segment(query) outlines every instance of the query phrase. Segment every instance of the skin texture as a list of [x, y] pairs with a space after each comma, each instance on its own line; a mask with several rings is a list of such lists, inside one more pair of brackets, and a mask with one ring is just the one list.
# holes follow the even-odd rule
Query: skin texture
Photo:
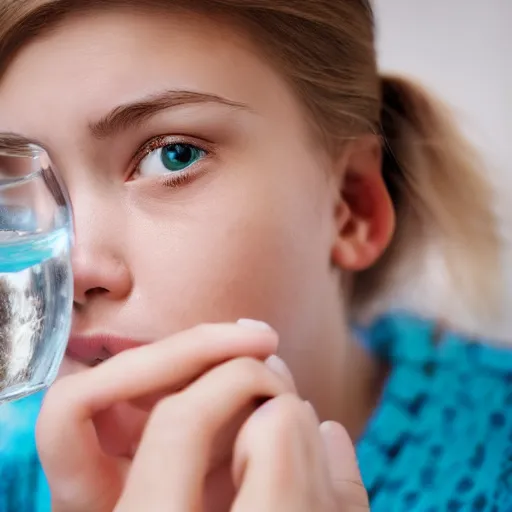
[[[203, 322], [234, 322], [241, 317], [267, 321], [279, 335], [279, 353], [291, 369], [299, 394], [313, 403], [320, 418], [343, 422], [353, 438], [359, 434], [378, 394], [379, 369], [348, 336], [340, 285], [344, 271], [359, 270], [372, 264], [384, 250], [393, 229], [393, 214], [380, 175], [380, 147], [372, 136], [353, 143], [334, 159], [312, 136], [306, 113], [282, 77], [239, 28], [229, 22], [183, 13], [135, 12], [120, 9], [71, 17], [49, 34], [23, 47], [0, 83], [0, 131], [17, 133], [43, 144], [65, 180], [74, 207], [76, 238], [73, 260], [76, 290], [73, 329], [75, 335], [111, 334], [147, 342], [178, 339], [172, 336]], [[160, 111], [138, 123], [128, 123], [107, 134], [90, 128], [119, 106], [170, 91], [184, 90], [216, 95], [237, 106], [214, 102], [189, 104]], [[144, 166], [144, 172], [136, 172], [138, 150], [154, 137], [167, 136], [166, 143], [191, 143], [205, 151], [205, 156], [188, 169], [190, 178], [175, 186], [163, 183], [168, 177], [160, 167]], [[43, 457], [52, 465], [51, 417], [65, 404], [63, 385], [52, 394], [41, 436]], [[124, 423], [145, 424], [152, 407], [133, 407], [133, 395], [116, 397], [131, 403], [123, 411]], [[97, 368], [62, 380], [86, 400], [87, 378], [93, 379]], [[288, 419], [302, 415], [293, 399]], [[67, 368], [70, 373], [83, 368], [74, 362]], [[275, 389], [268, 394], [275, 397], [285, 391]], [[158, 386], [146, 392], [162, 392]], [[306, 415], [299, 422], [312, 422]]]

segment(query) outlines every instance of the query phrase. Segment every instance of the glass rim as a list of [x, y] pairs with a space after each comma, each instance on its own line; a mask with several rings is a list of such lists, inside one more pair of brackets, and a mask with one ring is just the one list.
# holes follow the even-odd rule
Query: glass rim
[[46, 156], [48, 159], [48, 154], [44, 147], [35, 141], [26, 138], [15, 134], [7, 133], [0, 133], [0, 156], [10, 157], [37, 158]]

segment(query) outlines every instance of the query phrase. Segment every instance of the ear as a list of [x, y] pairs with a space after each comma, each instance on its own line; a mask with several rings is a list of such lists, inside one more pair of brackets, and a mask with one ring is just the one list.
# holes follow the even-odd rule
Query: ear
[[367, 135], [350, 143], [344, 150], [336, 164], [336, 171], [339, 198], [336, 210], [336, 227], [337, 231], [332, 253], [333, 262], [342, 269], [353, 271], [360, 271], [372, 266], [382, 254], [390, 242], [394, 230], [395, 222], [394, 208], [382, 175], [382, 150], [380, 140], [376, 135]]

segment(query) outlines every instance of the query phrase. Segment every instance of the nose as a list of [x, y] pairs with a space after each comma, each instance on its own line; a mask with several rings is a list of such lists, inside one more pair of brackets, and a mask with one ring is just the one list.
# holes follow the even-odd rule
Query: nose
[[99, 298], [103, 298], [113, 300], [121, 300], [127, 297], [130, 293], [132, 287], [130, 274], [127, 268], [121, 260], [108, 253], [99, 251], [98, 249], [94, 250], [81, 244], [76, 246], [73, 250], [72, 262], [74, 278], [74, 300], [75, 306], [85, 306], [94, 299]]
[[73, 200], [75, 232], [75, 245], [72, 251], [72, 263], [74, 279], [74, 299], [75, 307], [83, 307], [98, 299], [116, 301], [124, 300], [130, 293], [132, 289], [132, 276], [124, 258], [122, 234], [125, 230], [120, 225], [119, 211], [115, 216], [116, 208], [106, 208], [105, 201], [101, 204], [78, 204]]

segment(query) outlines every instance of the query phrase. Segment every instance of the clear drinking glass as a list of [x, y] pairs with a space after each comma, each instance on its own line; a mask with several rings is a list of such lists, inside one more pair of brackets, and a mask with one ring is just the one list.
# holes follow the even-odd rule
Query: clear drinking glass
[[56, 377], [65, 352], [70, 329], [73, 295], [73, 285], [70, 254], [73, 234], [72, 213], [67, 191], [55, 173], [47, 153], [40, 147], [18, 137], [0, 135], [0, 403], [23, 397], [44, 389], [50, 385]]

